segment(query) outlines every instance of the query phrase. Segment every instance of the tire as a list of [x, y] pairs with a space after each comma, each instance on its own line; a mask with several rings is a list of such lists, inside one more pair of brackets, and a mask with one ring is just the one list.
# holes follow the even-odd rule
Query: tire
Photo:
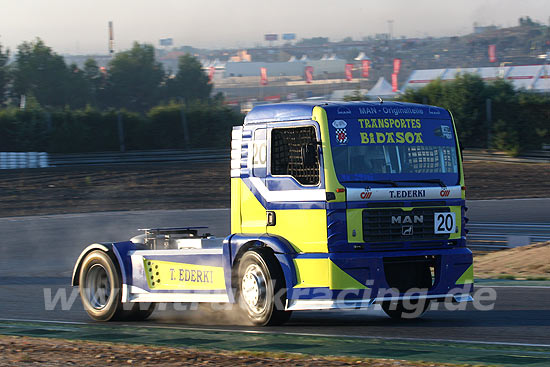
[[258, 326], [273, 325], [280, 325], [287, 321], [291, 316], [291, 312], [284, 310], [286, 299], [285, 282], [283, 274], [277, 260], [269, 250], [261, 248], [246, 252], [240, 260], [238, 265], [237, 288], [237, 299], [239, 305], [251, 323]]
[[[381, 306], [384, 311], [390, 318], [398, 320], [409, 319], [413, 319], [418, 318], [423, 315], [428, 308], [431, 300], [425, 299], [421, 299], [417, 302], [424, 302], [421, 310], [419, 310], [415, 307], [411, 310], [405, 307], [402, 301], [390, 302], [392, 301], [386, 301], [382, 302]], [[419, 305], [413, 301], [409, 301], [411, 305]]]
[[[421, 299], [417, 300], [412, 300], [408, 301], [409, 305], [412, 309], [405, 306], [403, 301], [386, 301], [382, 302], [381, 307], [387, 315], [393, 319], [401, 320], [406, 319], [413, 319], [418, 318], [424, 314], [429, 307], [430, 303], [430, 299]], [[425, 265], [419, 266], [413, 265], [408, 267], [403, 267], [402, 272], [403, 277], [400, 281], [401, 288], [407, 290], [412, 287], [416, 287], [428, 290], [432, 286], [432, 282], [430, 268]], [[414, 276], [410, 276], [410, 274], [414, 274]], [[404, 275], [409, 274], [409, 276]]]
[[89, 253], [85, 258], [82, 264], [79, 279], [81, 300], [85, 310], [91, 318], [97, 321], [107, 321], [120, 319], [123, 313], [121, 298], [121, 277], [118, 269], [109, 255], [102, 251], [97, 250]]
[[156, 307], [156, 303], [131, 303], [128, 305], [132, 305], [131, 309], [122, 311], [117, 319], [127, 321], [142, 321], [147, 319], [154, 311]]

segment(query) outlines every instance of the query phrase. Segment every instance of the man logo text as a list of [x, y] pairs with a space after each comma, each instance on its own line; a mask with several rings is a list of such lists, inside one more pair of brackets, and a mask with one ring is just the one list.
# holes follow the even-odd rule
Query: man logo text
[[415, 216], [392, 216], [391, 223], [394, 224], [403, 224], [424, 223], [424, 220], [423, 215], [418, 216], [414, 215]]

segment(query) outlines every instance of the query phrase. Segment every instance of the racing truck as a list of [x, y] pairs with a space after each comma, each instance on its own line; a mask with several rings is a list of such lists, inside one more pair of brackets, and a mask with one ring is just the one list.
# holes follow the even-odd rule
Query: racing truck
[[82, 251], [74, 267], [72, 285], [79, 286], [83, 307], [94, 320], [146, 319], [157, 304], [166, 302], [232, 304], [254, 325], [283, 324], [293, 311], [367, 308], [377, 304], [392, 318], [418, 317], [427, 309], [430, 301], [472, 302], [473, 284], [472, 253], [466, 246], [465, 188], [461, 153], [452, 114], [444, 108], [417, 104], [381, 101], [377, 102], [312, 102], [259, 105], [248, 113], [242, 126], [233, 127], [231, 146], [231, 234], [222, 239], [204, 233], [205, 227], [149, 228], [142, 234], [123, 242], [92, 244]]

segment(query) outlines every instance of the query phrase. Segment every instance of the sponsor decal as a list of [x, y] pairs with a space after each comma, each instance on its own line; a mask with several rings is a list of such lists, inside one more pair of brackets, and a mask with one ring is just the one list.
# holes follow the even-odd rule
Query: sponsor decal
[[435, 136], [441, 137], [446, 139], [451, 140], [453, 137], [452, 131], [450, 126], [442, 125], [441, 126], [435, 129], [434, 132]]
[[350, 201], [371, 201], [396, 200], [417, 199], [421, 200], [424, 199], [459, 198], [461, 194], [460, 186], [450, 186], [446, 187], [422, 187], [374, 188], [369, 187], [365, 188], [347, 188], [347, 199]]
[[374, 107], [359, 107], [359, 113], [362, 114], [376, 114], [377, 112], [376, 108]]
[[336, 120], [331, 124], [337, 129], [342, 128], [346, 128], [347, 126], [347, 122], [344, 120]]
[[435, 109], [431, 107], [430, 107], [428, 111], [430, 113], [428, 114], [436, 115], [440, 115], [441, 113], [439, 109]]
[[197, 290], [216, 290], [225, 289], [225, 283], [223, 271], [223, 267], [205, 265], [191, 264], [154, 260], [144, 258], [145, 275], [150, 289], [161, 290], [176, 290], [180, 289]]
[[367, 118], [358, 120], [361, 129], [393, 129], [394, 131], [360, 132], [361, 144], [424, 144], [423, 138], [421, 131], [395, 131], [397, 129], [421, 129], [422, 125], [420, 119], [404, 119], [382, 118]]
[[365, 191], [364, 191], [360, 194], [360, 198], [363, 199], [370, 199], [372, 195], [372, 191], [369, 189], [365, 189]]
[[335, 128], [336, 139], [339, 144], [344, 144], [348, 142], [348, 138], [346, 129], [347, 125], [346, 121], [342, 120], [335, 120], [332, 124]]
[[426, 196], [426, 190], [420, 189], [412, 189], [410, 190], [389, 190], [390, 198], [425, 198]]
[[213, 271], [211, 270], [202, 271], [198, 269], [187, 269], [183, 268], [175, 269], [171, 268], [170, 271], [172, 281], [177, 280], [181, 282], [188, 282], [209, 283], [213, 283]]
[[351, 114], [351, 110], [349, 108], [345, 107], [339, 107], [337, 110], [337, 114]]

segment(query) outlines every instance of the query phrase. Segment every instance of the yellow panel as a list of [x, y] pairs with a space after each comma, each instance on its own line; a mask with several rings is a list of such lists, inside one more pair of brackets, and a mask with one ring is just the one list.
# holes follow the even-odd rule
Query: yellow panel
[[266, 233], [266, 225], [267, 219], [266, 214], [266, 210], [245, 184], [241, 182], [241, 205], [240, 209], [241, 223], [241, 233]]
[[369, 288], [359, 282], [344, 271], [331, 261], [330, 262], [330, 274], [331, 284], [330, 288], [339, 290], [344, 289], [364, 289]]
[[276, 225], [267, 227], [268, 233], [279, 235], [283, 237], [290, 242], [297, 252], [310, 253], [324, 253], [328, 252], [327, 241], [327, 221], [325, 209], [286, 209], [284, 210], [276, 210]]
[[[347, 209], [347, 223], [348, 241], [351, 243], [364, 243], [363, 237], [362, 228], [363, 227], [362, 222], [362, 213], [363, 209]], [[353, 232], [355, 229], [355, 236], [353, 236]]]
[[328, 266], [329, 258], [323, 258], [321, 259], [294, 259], [295, 268], [297, 277], [297, 284], [294, 288], [328, 287], [329, 287], [329, 270]]
[[241, 226], [241, 190], [242, 180], [239, 178], [231, 178], [231, 233], [242, 233]]
[[148, 284], [151, 289], [158, 290], [225, 290], [225, 283], [223, 267], [189, 264], [156, 260], [151, 260], [144, 258], [144, 266]]
[[456, 282], [457, 285], [470, 284], [474, 283], [474, 278], [473, 263], [463, 274]]
[[293, 288], [302, 288], [323, 287], [336, 290], [347, 289], [365, 289], [367, 288], [341, 269], [328, 258], [308, 258], [304, 259], [295, 259], [294, 261], [297, 277], [297, 285]]

